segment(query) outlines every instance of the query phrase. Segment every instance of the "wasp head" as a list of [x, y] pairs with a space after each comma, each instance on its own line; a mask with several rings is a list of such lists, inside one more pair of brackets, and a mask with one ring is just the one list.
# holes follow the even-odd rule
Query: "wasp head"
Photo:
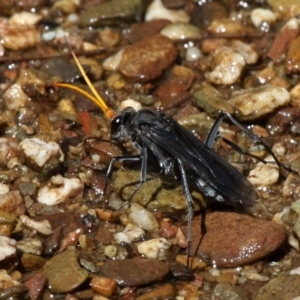
[[132, 118], [136, 113], [135, 110], [131, 107], [127, 107], [118, 115], [111, 121], [111, 138], [113, 142], [120, 143], [128, 142], [128, 141], [132, 140], [132, 134], [133, 134], [130, 129], [130, 122]]

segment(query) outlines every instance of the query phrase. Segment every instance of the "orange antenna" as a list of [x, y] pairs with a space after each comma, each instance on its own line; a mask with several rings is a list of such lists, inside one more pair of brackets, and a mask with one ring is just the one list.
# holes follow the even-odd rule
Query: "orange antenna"
[[74, 60], [80, 71], [82, 75], [93, 94], [94, 95], [92, 95], [80, 88], [76, 86], [66, 83], [55, 83], [54, 86], [57, 86], [71, 89], [76, 91], [82, 94], [91, 100], [97, 105], [100, 107], [106, 117], [110, 120], [115, 116], [115, 111], [109, 108], [96, 90], [95, 88], [89, 79], [87, 75], [79, 61], [76, 55], [67, 40], [69, 48]]

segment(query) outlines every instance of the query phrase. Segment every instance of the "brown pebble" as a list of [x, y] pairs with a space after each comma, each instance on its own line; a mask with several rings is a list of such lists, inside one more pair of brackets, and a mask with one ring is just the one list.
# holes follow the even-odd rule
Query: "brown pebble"
[[24, 281], [24, 285], [28, 288], [29, 292], [29, 298], [32, 300], [36, 300], [41, 299], [41, 296], [44, 289], [46, 285], [47, 279], [43, 274], [39, 273], [33, 276], [28, 280], [25, 283]]
[[126, 259], [122, 260], [116, 260], [114, 261], [110, 260], [104, 263], [100, 268], [100, 272], [104, 277], [112, 278], [116, 280], [120, 286], [141, 286], [150, 284], [150, 283], [159, 281], [163, 279], [167, 276], [169, 272], [169, 268], [166, 263], [161, 261], [144, 259]]
[[117, 287], [117, 283], [114, 279], [102, 277], [97, 277], [99, 276], [95, 277], [91, 280], [91, 286], [94, 291], [104, 296], [110, 297], [111, 296], [116, 292]]
[[160, 76], [163, 72], [166, 69], [172, 64], [176, 57], [177, 51], [172, 41], [168, 38], [160, 34], [146, 37], [141, 41], [124, 49], [122, 60], [119, 68], [121, 73], [129, 79], [132, 80], [142, 82], [147, 82], [156, 78]]
[[299, 73], [300, 61], [300, 55], [299, 51], [300, 43], [300, 37], [299, 37], [297, 38], [296, 38], [290, 43], [288, 51], [285, 62], [285, 68], [287, 73]]
[[[274, 222], [253, 218], [249, 216], [230, 212], [215, 212], [206, 215], [205, 220], [205, 226], [206, 232], [203, 239], [200, 224], [202, 225], [201, 216], [196, 217], [192, 223], [192, 247], [191, 252], [193, 256], [198, 246], [199, 246], [197, 253], [200, 257], [204, 255], [209, 257], [211, 261], [215, 263], [218, 267], [234, 267], [251, 263], [267, 255], [277, 249], [284, 241], [286, 236], [283, 227]], [[200, 246], [197, 244], [201, 241]]]
[[165, 284], [155, 288], [150, 291], [143, 294], [137, 297], [136, 296], [136, 300], [142, 300], [161, 299], [171, 298], [175, 297], [176, 293], [176, 288], [171, 284]]

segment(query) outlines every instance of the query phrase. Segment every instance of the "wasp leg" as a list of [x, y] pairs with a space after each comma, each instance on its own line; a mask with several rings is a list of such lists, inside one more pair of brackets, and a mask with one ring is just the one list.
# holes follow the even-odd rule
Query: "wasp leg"
[[[258, 136], [254, 134], [249, 130], [243, 126], [232, 116], [228, 112], [222, 111], [221, 111], [215, 122], [208, 135], [204, 143], [206, 147], [212, 148], [213, 145], [216, 139], [220, 138], [219, 131], [220, 126], [225, 116], [256, 144], [261, 144], [266, 150], [273, 158], [277, 165], [291, 172], [290, 168], [289, 168], [281, 163], [268, 145]], [[241, 148], [237, 146], [232, 148], [237, 151], [237, 152], [245, 154], [255, 158], [265, 163], [267, 162], [264, 160], [262, 160], [255, 156], [241, 149]], [[234, 145], [232, 142], [227, 144], [231, 145], [230, 146]], [[224, 138], [222, 139], [226, 142]], [[239, 149], [241, 150], [236, 150]]]
[[240, 147], [236, 144], [226, 138], [223, 137], [219, 135], [220, 136], [216, 137], [221, 139], [233, 149], [237, 152], [242, 155], [246, 155], [254, 158], [260, 161], [260, 162], [267, 163], [267, 161], [257, 156], [246, 151]]
[[142, 152], [140, 156], [141, 164], [141, 170], [140, 181], [139, 183], [128, 199], [125, 204], [129, 202], [131, 202], [131, 200], [134, 196], [136, 193], [146, 181], [147, 169], [147, 162], [148, 156], [147, 149], [145, 146], [143, 149], [142, 147]]
[[183, 163], [181, 159], [177, 159], [177, 161], [181, 175], [183, 188], [187, 203], [188, 215], [188, 221], [187, 240], [188, 244], [187, 251], [187, 260], [186, 265], [189, 269], [190, 264], [190, 260], [191, 240], [192, 216], [193, 218], [193, 200], [191, 195], [190, 192], [187, 179], [186, 174]]
[[204, 142], [205, 146], [209, 148], [213, 148], [212, 147], [219, 135], [219, 129], [223, 120], [224, 116], [224, 113], [222, 112], [221, 111], [214, 123], [212, 128], [210, 129], [209, 133]]
[[127, 204], [126, 203], [130, 202], [133, 197], [136, 193], [141, 187], [144, 182], [145, 184], [147, 172], [147, 160], [148, 156], [146, 147], [144, 147], [141, 154], [140, 155], [132, 156], [122, 156], [114, 157], [110, 162], [108, 169], [107, 168], [105, 187], [104, 185], [103, 195], [105, 195], [109, 180], [110, 180], [113, 173], [113, 169], [115, 161], [122, 161], [120, 162], [129, 161], [133, 162], [136, 161], [141, 161], [141, 171], [140, 182], [131, 195], [127, 201], [122, 206], [122, 207]]
[[133, 162], [135, 161], [139, 161], [141, 160], [141, 156], [139, 155], [135, 155], [137, 156], [121, 156], [113, 157], [111, 160], [106, 173], [106, 178], [105, 185], [103, 191], [103, 195], [107, 194], [106, 193], [107, 187], [110, 180], [112, 176], [115, 162], [120, 161], [120, 162], [129, 161]]

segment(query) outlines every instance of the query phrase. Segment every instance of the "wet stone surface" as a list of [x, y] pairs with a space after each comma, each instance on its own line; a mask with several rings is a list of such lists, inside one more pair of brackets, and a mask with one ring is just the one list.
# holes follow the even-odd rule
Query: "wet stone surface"
[[77, 259], [77, 253], [75, 249], [70, 249], [57, 255], [45, 263], [41, 271], [47, 279], [48, 288], [55, 293], [66, 293], [72, 291], [78, 287], [86, 280], [88, 276], [88, 272], [79, 266]]
[[[154, 79], [160, 76], [165, 69], [175, 60], [176, 56], [176, 49], [173, 44], [171, 40], [161, 35], [153, 35], [142, 40], [142, 41], [125, 48], [120, 66], [120, 72], [129, 79], [140, 82], [146, 82]], [[164, 47], [160, 48], [163, 43]]]
[[219, 267], [235, 267], [251, 263], [265, 256], [274, 251], [283, 244], [286, 238], [284, 228], [274, 222], [257, 219], [244, 215], [235, 213], [215, 212], [206, 215], [204, 221], [206, 233], [202, 238], [200, 225], [203, 222], [200, 217], [193, 219], [192, 236], [193, 243], [191, 252], [194, 254], [199, 245], [197, 254], [200, 258], [203, 255], [208, 257], [210, 261], [212, 261]]
[[100, 267], [100, 273], [105, 276], [116, 280], [120, 286], [141, 286], [149, 284], [155, 282], [160, 281], [164, 278], [169, 274], [169, 269], [166, 263], [160, 261], [143, 259], [127, 260], [122, 260], [108, 261]]
[[289, 274], [284, 274], [286, 275], [281, 275], [277, 278], [271, 279], [266, 285], [259, 289], [257, 296], [256, 295], [255, 300], [264, 300], [271, 299], [277, 300], [284, 299], [289, 300], [296, 299], [299, 295], [299, 290], [300, 276], [296, 274], [293, 275]]

